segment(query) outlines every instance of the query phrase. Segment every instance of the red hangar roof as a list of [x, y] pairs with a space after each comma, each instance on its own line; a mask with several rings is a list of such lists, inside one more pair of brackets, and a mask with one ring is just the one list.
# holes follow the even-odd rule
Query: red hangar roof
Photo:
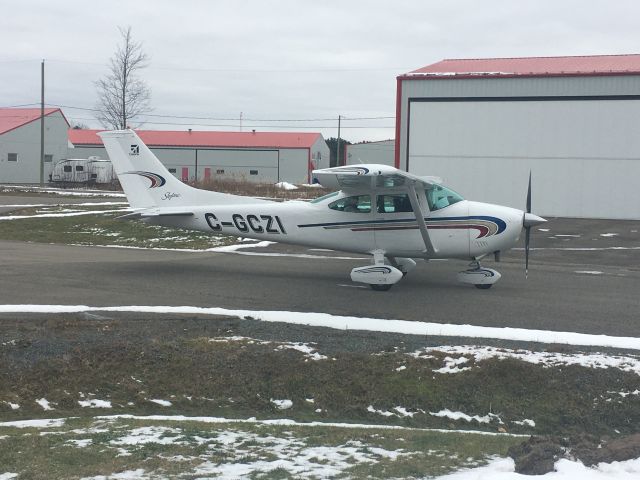
[[[0, 108], [0, 135], [3, 134], [39, 119], [41, 114], [40, 108]], [[48, 116], [56, 112], [60, 112], [64, 119], [66, 119], [59, 108], [45, 108], [45, 116]]]
[[481, 59], [446, 59], [419, 69], [399, 76], [398, 79], [421, 78], [427, 79], [506, 77], [536, 77], [559, 76], [595, 76], [618, 75], [640, 75], [640, 54], [621, 55], [574, 56], [552, 57], [493, 58]]
[[[147, 131], [141, 130], [136, 132], [146, 145], [152, 147], [205, 147], [272, 148], [311, 148], [320, 136], [320, 133], [270, 132], [229, 132], [207, 131]], [[69, 141], [76, 146], [102, 146], [102, 140], [97, 135], [101, 130], [69, 129], [68, 134]]]

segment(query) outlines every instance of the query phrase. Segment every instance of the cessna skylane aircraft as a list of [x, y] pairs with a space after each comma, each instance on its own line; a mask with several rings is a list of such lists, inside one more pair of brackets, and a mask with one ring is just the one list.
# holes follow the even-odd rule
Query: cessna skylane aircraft
[[380, 165], [344, 166], [313, 171], [313, 178], [323, 186], [336, 191], [310, 202], [302, 201], [279, 202], [196, 189], [181, 182], [170, 173], [132, 130], [100, 132], [109, 156], [133, 211], [123, 217], [140, 219], [149, 223], [173, 227], [372, 255], [371, 264], [355, 268], [350, 272], [352, 281], [370, 285], [374, 290], [387, 290], [417, 265], [413, 259], [439, 259], [452, 258], [472, 261], [468, 269], [458, 274], [458, 281], [484, 289], [489, 288], [502, 277], [497, 270], [480, 266], [480, 260], [491, 253], [498, 262], [501, 252], [514, 246], [519, 239], [522, 229], [526, 230], [525, 245], [526, 270], [528, 266], [530, 228], [546, 221], [531, 213], [531, 176], [529, 182], [526, 212], [504, 206], [468, 201], [443, 185], [434, 177], [419, 177], [392, 167]]

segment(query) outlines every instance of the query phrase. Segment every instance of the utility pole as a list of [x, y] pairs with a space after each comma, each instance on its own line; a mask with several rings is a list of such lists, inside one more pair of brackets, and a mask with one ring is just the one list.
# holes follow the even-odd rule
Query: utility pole
[[44, 186], [44, 159], [45, 151], [44, 140], [45, 136], [44, 123], [45, 119], [44, 102], [44, 97], [45, 63], [43, 58], [41, 65], [41, 112], [40, 125], [41, 129], [40, 142], [40, 187]]
[[341, 166], [340, 157], [340, 139], [341, 119], [341, 115], [339, 115], [338, 118], [338, 134], [337, 138], [336, 159], [336, 166]]
[[243, 112], [240, 112], [239, 123], [239, 131], [242, 132], [242, 126], [243, 116]]

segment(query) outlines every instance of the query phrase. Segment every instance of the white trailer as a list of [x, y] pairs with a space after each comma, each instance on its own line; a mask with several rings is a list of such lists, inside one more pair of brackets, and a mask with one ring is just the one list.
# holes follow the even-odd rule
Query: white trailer
[[114, 172], [113, 167], [110, 161], [101, 159], [98, 157], [90, 157], [87, 159], [65, 159], [56, 163], [53, 168], [50, 177], [50, 182], [54, 183], [75, 184], [108, 184], [114, 182], [116, 178]]

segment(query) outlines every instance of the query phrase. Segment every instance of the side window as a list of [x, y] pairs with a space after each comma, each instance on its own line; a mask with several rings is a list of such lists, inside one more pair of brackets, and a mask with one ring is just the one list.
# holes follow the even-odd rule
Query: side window
[[370, 195], [363, 195], [359, 196], [353, 196], [342, 198], [329, 204], [329, 208], [334, 210], [346, 212], [359, 213], [367, 213], [371, 212], [371, 199]]
[[389, 195], [378, 195], [377, 200], [377, 213], [390, 213], [413, 212], [410, 200], [407, 194], [391, 194]]
[[459, 202], [463, 200], [461, 196], [455, 192], [441, 185], [433, 185], [426, 189], [425, 192], [430, 211], [438, 210]]
[[75, 170], [78, 171], [84, 171], [84, 167], [81, 165], [76, 165]]
[[72, 170], [72, 166], [70, 165], [64, 165], [63, 167], [63, 171], [66, 172], [71, 172]]

